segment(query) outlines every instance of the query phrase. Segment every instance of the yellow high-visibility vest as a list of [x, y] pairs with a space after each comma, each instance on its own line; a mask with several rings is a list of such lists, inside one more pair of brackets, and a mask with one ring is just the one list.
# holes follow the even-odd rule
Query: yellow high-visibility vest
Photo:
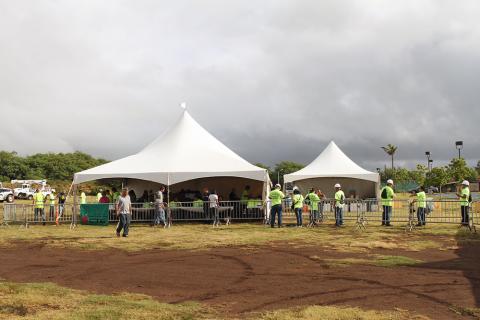
[[33, 199], [34, 197], [35, 208], [43, 209], [44, 207], [44, 197], [42, 193], [40, 192], [36, 193], [35, 192]]

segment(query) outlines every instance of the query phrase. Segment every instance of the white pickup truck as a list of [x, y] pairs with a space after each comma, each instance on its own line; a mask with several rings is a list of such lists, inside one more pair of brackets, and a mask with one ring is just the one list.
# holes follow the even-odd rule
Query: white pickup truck
[[5, 201], [8, 203], [12, 203], [14, 200], [14, 194], [12, 189], [11, 189], [0, 187], [0, 202], [4, 202]]
[[53, 190], [48, 186], [46, 184], [46, 180], [12, 180], [13, 184], [17, 183], [21, 183], [21, 187], [13, 189], [14, 196], [15, 198], [20, 199], [25, 199], [32, 200], [35, 192], [35, 188], [32, 188], [32, 184], [38, 184], [42, 187], [39, 187], [40, 190], [45, 197], [49, 196]]

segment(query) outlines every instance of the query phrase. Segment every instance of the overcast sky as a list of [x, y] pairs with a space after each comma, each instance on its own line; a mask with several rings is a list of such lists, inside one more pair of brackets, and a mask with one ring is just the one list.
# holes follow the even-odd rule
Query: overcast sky
[[436, 164], [446, 162], [456, 155], [454, 140], [465, 140], [464, 156], [473, 164], [480, 159], [480, 21], [480, 4], [479, 0], [445, 1], [343, 1], [339, 0], [205, 1], [96, 1], [0, 0], [0, 150], [14, 150], [22, 154], [79, 150], [112, 160], [137, 152], [172, 124], [182, 114], [178, 104], [185, 100], [192, 116], [210, 132], [247, 160], [272, 164], [284, 159], [308, 163], [333, 139], [354, 160], [370, 170], [390, 162], [380, 146], [390, 143], [399, 146], [397, 164], [411, 166], [419, 162], [426, 163], [424, 152], [430, 149]]

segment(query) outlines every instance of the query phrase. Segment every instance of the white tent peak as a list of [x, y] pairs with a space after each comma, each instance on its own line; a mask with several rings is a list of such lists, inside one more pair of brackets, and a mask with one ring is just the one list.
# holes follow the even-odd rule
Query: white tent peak
[[166, 184], [173, 184], [198, 178], [228, 176], [245, 178], [262, 181], [266, 179], [266, 170], [253, 165], [248, 162], [224, 145], [194, 120], [185, 108], [181, 116], [173, 126], [138, 153], [76, 174], [74, 180], [76, 184], [88, 181], [107, 178], [129, 178], [145, 180]]
[[291, 182], [305, 179], [321, 177], [340, 177], [355, 178], [369, 180], [374, 182], [378, 182], [378, 173], [373, 173], [362, 168], [353, 161], [338, 147], [334, 141], [331, 141], [328, 145], [317, 158], [304, 168], [292, 174], [284, 175], [285, 182]]

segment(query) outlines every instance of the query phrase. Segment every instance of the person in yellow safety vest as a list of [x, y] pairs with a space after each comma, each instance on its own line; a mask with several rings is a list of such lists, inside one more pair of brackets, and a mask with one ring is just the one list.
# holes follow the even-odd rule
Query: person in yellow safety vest
[[250, 197], [250, 187], [248, 184], [243, 191], [241, 196], [241, 200], [244, 201], [248, 201], [248, 200]]
[[278, 215], [278, 227], [282, 229], [282, 202], [285, 197], [285, 196], [281, 190], [281, 185], [279, 184], [275, 184], [275, 189], [271, 191], [268, 197], [269, 198], [271, 202], [270, 223], [271, 228], [274, 228], [275, 224], [275, 216]]
[[470, 197], [471, 193], [470, 192], [469, 185], [470, 185], [469, 181], [465, 180], [462, 183], [460, 193], [456, 193], [459, 198], [461, 207], [461, 217], [462, 221], [461, 224], [464, 225], [469, 225], [469, 215]]
[[309, 218], [310, 219], [309, 223], [311, 226], [316, 225], [317, 225], [317, 221], [319, 220], [319, 210], [318, 205], [320, 201], [320, 197], [316, 194], [314, 188], [311, 188], [309, 193], [306, 195], [305, 200], [308, 200], [309, 204], [310, 213]]
[[54, 191], [51, 191], [50, 195], [48, 196], [49, 202], [49, 215], [50, 221], [55, 221], [55, 196]]
[[335, 215], [336, 221], [335, 226], [339, 227], [343, 225], [343, 211], [345, 200], [345, 195], [340, 184], [336, 183], [334, 187], [335, 189], [335, 196], [334, 194], [335, 199], [334, 203], [335, 207]]
[[416, 200], [414, 200], [417, 204], [417, 222], [418, 220], [417, 226], [425, 226], [426, 224], [426, 207], [427, 209], [426, 200], [426, 195], [425, 190], [423, 186], [420, 186], [418, 192], [416, 192]]
[[87, 203], [87, 199], [86, 195], [84, 191], [82, 191], [80, 195], [80, 204], [85, 204]]
[[97, 196], [97, 201], [99, 204], [101, 197], [102, 199], [102, 194], [103, 190], [101, 189], [100, 188], [99, 193], [98, 191], [96, 198]]
[[262, 200], [258, 199], [248, 199], [247, 204], [247, 208], [252, 209], [259, 208], [261, 205], [262, 204]]
[[303, 208], [304, 198], [299, 189], [295, 189], [293, 193], [294, 193], [293, 198], [293, 204], [297, 222], [297, 227], [303, 227], [303, 216], [302, 218]]
[[389, 179], [388, 181], [387, 179], [387, 184], [381, 191], [381, 202], [383, 207], [382, 220], [382, 226], [391, 226], [391, 219], [393, 204], [393, 200], [395, 196], [395, 194], [393, 188], [393, 184], [394, 186], [393, 180]]
[[204, 204], [203, 200], [202, 200], [198, 198], [194, 200], [193, 203], [193, 207], [198, 208], [203, 208], [203, 204]]
[[45, 221], [44, 206], [45, 198], [42, 192], [40, 192], [38, 188], [36, 191], [34, 195], [33, 194], [34, 214], [34, 221], [38, 221], [39, 216], [43, 217], [42, 218], [43, 225], [46, 225]]

